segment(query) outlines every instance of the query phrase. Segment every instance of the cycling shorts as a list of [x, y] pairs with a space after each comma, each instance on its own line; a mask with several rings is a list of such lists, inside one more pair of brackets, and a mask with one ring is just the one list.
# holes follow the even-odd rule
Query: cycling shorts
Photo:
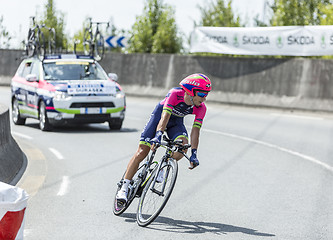
[[[143, 144], [150, 147], [151, 145], [151, 139], [155, 138], [156, 130], [157, 126], [161, 118], [161, 116], [163, 109], [163, 105], [157, 104], [142, 132], [141, 135], [140, 140], [140, 144]], [[165, 131], [170, 139], [175, 140], [181, 137], [188, 139], [188, 134], [186, 128], [184, 124], [184, 118], [171, 115]]]

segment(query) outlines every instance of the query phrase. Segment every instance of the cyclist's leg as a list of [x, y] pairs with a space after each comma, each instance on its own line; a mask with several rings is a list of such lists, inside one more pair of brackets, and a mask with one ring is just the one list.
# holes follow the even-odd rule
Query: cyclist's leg
[[148, 154], [150, 150], [150, 147], [146, 146], [147, 145], [140, 144], [136, 152], [133, 156], [128, 164], [126, 172], [124, 178], [122, 187], [119, 190], [117, 194], [117, 198], [118, 200], [122, 200], [123, 202], [127, 202], [127, 199], [128, 187], [133, 177], [137, 171], [139, 167], [140, 163]]
[[159, 104], [155, 107], [155, 108], [150, 117], [148, 121], [142, 131], [140, 139], [139, 146], [137, 150], [131, 159], [127, 167], [127, 170], [125, 174], [125, 179], [127, 179], [131, 180], [138, 168], [140, 163], [148, 154], [151, 146], [150, 141], [155, 135], [156, 133], [156, 129], [161, 117], [161, 114], [163, 106]]
[[133, 156], [128, 164], [126, 172], [124, 178], [124, 182], [122, 187], [119, 191], [119, 195], [117, 195], [119, 199], [123, 199], [127, 200], [127, 188], [130, 182], [137, 171], [141, 161], [147, 156], [150, 150], [150, 145], [151, 147], [150, 141], [155, 135], [157, 126], [161, 116], [162, 108], [158, 105], [155, 109], [151, 115], [151, 116], [143, 130], [140, 139], [139, 147]]
[[[169, 121], [169, 122], [174, 123], [170, 126], [167, 126], [167, 133], [169, 138], [173, 140], [181, 139], [183, 141], [183, 145], [188, 144], [188, 134], [185, 126], [183, 122], [183, 118], [176, 117], [172, 117]], [[177, 161], [181, 159], [184, 156], [180, 153], [174, 153], [173, 158], [177, 160]], [[185, 154], [187, 151], [186, 149]]]
[[135, 174], [141, 162], [148, 154], [150, 150], [150, 147], [144, 144], [139, 144], [139, 146], [137, 150], [133, 156], [128, 164], [127, 169], [125, 175], [125, 179], [131, 180]]
[[[173, 158], [177, 160], [177, 161], [184, 157], [183, 154], [177, 152], [173, 154]], [[180, 139], [183, 140], [183, 145], [188, 144], [188, 138], [184, 137], [180, 137], [178, 138], [178, 137], [175, 139]], [[187, 152], [187, 149], [183, 151], [186, 155]]]

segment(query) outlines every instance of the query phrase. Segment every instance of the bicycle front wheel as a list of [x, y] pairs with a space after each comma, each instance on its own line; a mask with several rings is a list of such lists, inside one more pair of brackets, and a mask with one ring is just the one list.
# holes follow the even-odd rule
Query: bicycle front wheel
[[177, 177], [178, 170], [178, 166], [177, 161], [173, 159], [169, 159], [167, 163], [161, 168], [164, 169], [164, 175], [162, 183], [158, 183], [155, 179], [158, 174], [157, 170], [155, 176], [155, 177], [150, 179], [146, 185], [141, 196], [138, 207], [137, 212], [137, 221], [138, 225], [144, 227], [148, 225], [154, 221], [161, 212], [165, 206], [174, 188]]

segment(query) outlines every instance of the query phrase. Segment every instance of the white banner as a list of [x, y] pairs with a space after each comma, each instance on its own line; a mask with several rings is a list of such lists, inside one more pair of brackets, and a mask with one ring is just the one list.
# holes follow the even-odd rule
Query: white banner
[[301, 56], [312, 56], [333, 55], [333, 26], [287, 26], [283, 27], [253, 27], [249, 28], [235, 27], [198, 27], [191, 33], [191, 41], [190, 52], [206, 52], [227, 54], [248, 55], [278, 55]]

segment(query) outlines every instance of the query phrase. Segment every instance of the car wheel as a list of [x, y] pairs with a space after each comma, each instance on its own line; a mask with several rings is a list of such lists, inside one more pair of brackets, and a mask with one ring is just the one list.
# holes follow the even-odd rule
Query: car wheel
[[39, 110], [39, 126], [42, 131], [48, 131], [52, 129], [52, 125], [49, 122], [49, 118], [48, 120], [45, 104], [44, 102], [41, 102]]
[[15, 125], [24, 125], [26, 121], [26, 118], [22, 118], [20, 114], [19, 104], [17, 99], [15, 97], [12, 105], [12, 119]]
[[120, 130], [122, 126], [123, 120], [117, 119], [115, 120], [109, 121], [109, 126], [110, 130]]

